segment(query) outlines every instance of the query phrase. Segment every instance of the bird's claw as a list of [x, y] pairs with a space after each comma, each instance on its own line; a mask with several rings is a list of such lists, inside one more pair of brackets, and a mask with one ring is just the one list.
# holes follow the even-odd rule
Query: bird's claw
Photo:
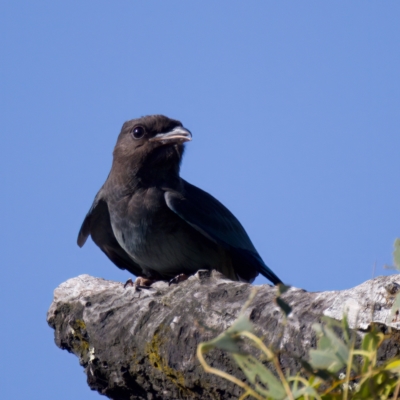
[[134, 284], [131, 278], [130, 278], [125, 282], [124, 286], [124, 290], [127, 286], [134, 286]]
[[124, 287], [125, 289], [127, 286], [131, 286], [135, 287], [136, 292], [137, 291], [139, 291], [142, 289], [151, 289], [151, 284], [155, 282], [155, 280], [139, 276], [139, 277], [136, 278], [135, 282], [130, 278], [125, 282]]
[[181, 274], [180, 274], [171, 279], [168, 284], [170, 286], [172, 284], [177, 284], [186, 280], [190, 277], [189, 276], [183, 273]]

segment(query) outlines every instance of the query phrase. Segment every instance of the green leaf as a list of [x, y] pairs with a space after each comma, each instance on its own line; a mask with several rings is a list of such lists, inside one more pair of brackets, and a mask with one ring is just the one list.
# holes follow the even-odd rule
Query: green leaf
[[[263, 396], [268, 396], [274, 399], [284, 399], [286, 395], [284, 388], [280, 381], [259, 361], [254, 357], [250, 355], [245, 355], [233, 354], [234, 359], [246, 376], [250, 383], [254, 385], [256, 391]], [[262, 383], [264, 387], [259, 384]]]
[[240, 332], [253, 330], [253, 326], [248, 317], [242, 314], [238, 318], [233, 324], [232, 326], [215, 338], [203, 344], [203, 351], [207, 352], [215, 348], [218, 348], [225, 351], [233, 353], [242, 353], [238, 345], [241, 339], [239, 338]]
[[357, 399], [386, 399], [390, 398], [389, 395], [391, 393], [398, 382], [398, 379], [391, 376], [388, 371], [382, 371], [372, 376], [369, 376], [367, 379], [363, 380], [360, 386], [357, 391]]
[[318, 397], [318, 393], [317, 392], [313, 387], [309, 386], [305, 386], [301, 388], [292, 392], [294, 398], [297, 399], [304, 395]]
[[236, 335], [242, 331], [246, 331], [253, 332], [254, 329], [253, 325], [247, 316], [243, 314], [241, 314], [238, 318], [232, 325], [232, 326], [228, 328], [225, 332], [226, 334], [231, 335]]
[[377, 332], [373, 329], [372, 331], [366, 334], [363, 339], [361, 347], [362, 349], [363, 350], [368, 352], [377, 351], [377, 349], [381, 340], [382, 334]]
[[292, 308], [283, 300], [282, 299], [281, 297], [277, 297], [276, 299], [276, 303], [284, 313], [286, 317], [292, 312]]
[[292, 287], [284, 284], [279, 284], [277, 287], [278, 296], [280, 296], [288, 291], [288, 290]]
[[310, 350], [310, 363], [312, 367], [318, 369], [327, 370], [334, 373], [339, 371], [344, 365], [343, 361], [339, 358], [337, 356], [333, 351], [325, 350]]
[[349, 326], [347, 314], [345, 314], [343, 315], [342, 324], [342, 328], [344, 337], [346, 344], [348, 344], [349, 346], [352, 336], [352, 334]]
[[331, 342], [332, 347], [339, 358], [346, 364], [349, 358], [349, 348], [336, 334], [330, 327], [325, 326], [324, 328], [323, 326], [323, 331], [326, 336]]
[[330, 327], [314, 323], [313, 328], [319, 336], [318, 344], [316, 350], [310, 350], [310, 364], [317, 369], [324, 369], [334, 373], [346, 365], [349, 357], [349, 349]]
[[[310, 375], [311, 375], [310, 380], [314, 378], [319, 378], [323, 380], [323, 381], [327, 381], [333, 377], [333, 374], [329, 372], [326, 370], [321, 370], [313, 367], [310, 363], [305, 361], [305, 360], [300, 359], [299, 361], [306, 372]], [[314, 350], [309, 350], [312, 351]]]
[[204, 352], [207, 352], [215, 348], [218, 348], [222, 350], [234, 353], [236, 352], [240, 352], [240, 349], [237, 343], [238, 339], [234, 339], [229, 335], [227, 335], [224, 331], [224, 333], [220, 335], [212, 340], [208, 342], [205, 342], [203, 348]]
[[400, 374], [400, 359], [398, 359], [390, 362], [386, 365], [384, 369], [387, 370], [391, 371], [398, 374], [399, 372]]

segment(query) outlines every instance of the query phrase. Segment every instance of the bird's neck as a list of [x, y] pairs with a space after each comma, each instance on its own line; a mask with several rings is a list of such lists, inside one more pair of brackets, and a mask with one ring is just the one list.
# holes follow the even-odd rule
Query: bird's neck
[[154, 165], [140, 168], [134, 172], [134, 181], [136, 181], [136, 184], [146, 188], [151, 187], [157, 186], [161, 187], [166, 186], [174, 186], [180, 182], [179, 169], [180, 171], [179, 164], [165, 164], [161, 165]]
[[180, 168], [179, 163], [170, 163], [147, 165], [147, 163], [139, 163], [135, 162], [129, 163], [119, 162], [122, 160], [118, 160], [113, 163], [112, 169], [110, 173], [109, 180], [113, 187], [115, 195], [128, 196], [141, 189], [147, 189], [153, 187], [162, 187], [177, 188], [181, 186], [181, 179], [179, 175]]

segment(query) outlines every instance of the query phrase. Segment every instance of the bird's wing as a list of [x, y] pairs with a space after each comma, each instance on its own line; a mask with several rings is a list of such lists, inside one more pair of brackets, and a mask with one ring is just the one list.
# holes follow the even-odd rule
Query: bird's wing
[[82, 247], [90, 234], [93, 240], [114, 264], [121, 269], [125, 269], [137, 276], [142, 275], [142, 270], [140, 266], [134, 262], [119, 244], [116, 239], [112, 229], [108, 207], [108, 206], [105, 200], [101, 198], [101, 190], [96, 196], [92, 206], [87, 214], [79, 232], [77, 242], [80, 247]]
[[[275, 284], [281, 283], [281, 281], [265, 264], [259, 255], [246, 232], [240, 223], [236, 218], [227, 208], [211, 195], [195, 186], [183, 180], [183, 191], [179, 192], [171, 189], [165, 189], [165, 199], [168, 207], [198, 231], [214, 242], [228, 249], [234, 255], [235, 265], [235, 271], [243, 280], [252, 281], [257, 274], [256, 271], [260, 273]], [[253, 272], [249, 270], [248, 265], [254, 268]]]

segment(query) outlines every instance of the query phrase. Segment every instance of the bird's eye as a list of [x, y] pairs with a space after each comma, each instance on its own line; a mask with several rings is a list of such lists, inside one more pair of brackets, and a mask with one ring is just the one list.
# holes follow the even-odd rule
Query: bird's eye
[[139, 139], [143, 137], [145, 133], [145, 129], [141, 126], [138, 126], [133, 129], [132, 134], [135, 139]]

